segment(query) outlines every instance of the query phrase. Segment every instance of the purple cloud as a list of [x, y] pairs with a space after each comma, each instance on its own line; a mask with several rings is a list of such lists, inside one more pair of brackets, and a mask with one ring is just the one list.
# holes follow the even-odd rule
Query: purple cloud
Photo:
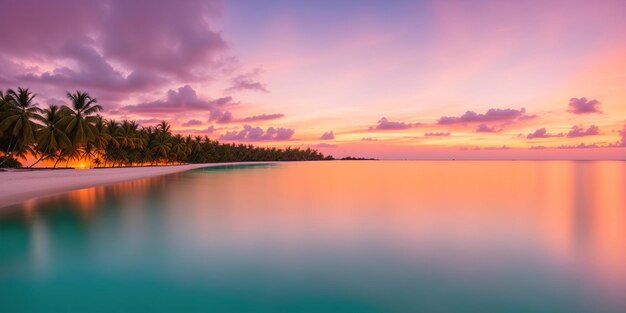
[[624, 147], [626, 147], [626, 124], [625, 124], [622, 130], [619, 131], [619, 133], [621, 137], [621, 142], [619, 142], [619, 146]]
[[585, 129], [582, 125], [578, 126], [573, 126], [571, 130], [567, 133], [567, 137], [572, 138], [588, 136], [599, 135], [599, 128], [595, 125], [591, 125], [589, 128]]
[[494, 127], [489, 126], [485, 124], [481, 124], [477, 126], [476, 132], [491, 133], [496, 132], [500, 131]]
[[229, 123], [234, 121], [234, 118], [231, 112], [228, 111], [224, 112], [220, 111], [222, 110], [212, 110], [210, 114], [209, 121], [210, 122], [215, 122], [220, 124]]
[[509, 121], [513, 121], [519, 119], [529, 119], [534, 117], [525, 114], [525, 109], [523, 108], [519, 110], [511, 109], [489, 109], [485, 114], [479, 114], [473, 111], [467, 111], [462, 115], [457, 117], [451, 116], [443, 116], [438, 120], [438, 124], [447, 125], [454, 124], [458, 124], [480, 122]]
[[186, 127], [194, 126], [198, 126], [203, 124], [202, 121], [196, 119], [192, 119], [182, 124], [181, 126]]
[[[11, 44], [0, 45], [0, 83], [13, 85], [27, 84], [43, 92], [60, 92], [69, 89], [88, 89], [103, 99], [124, 99], [129, 93], [153, 90], [173, 81], [194, 81], [203, 80], [228, 64], [224, 55], [227, 45], [220, 33], [213, 30], [211, 26], [221, 13], [221, 2], [217, 0], [190, 0], [186, 2], [138, 0], [133, 1], [113, 0], [86, 1], [66, 0], [53, 1], [22, 0], [5, 3], [12, 14], [4, 14], [0, 22], [0, 37]], [[46, 67], [42, 68], [35, 66], [25, 67], [18, 64], [31, 64], [33, 60]]]
[[562, 145], [555, 148], [558, 149], [585, 149], [598, 148], [607, 147], [595, 144], [588, 144], [580, 143], [582, 144], [574, 145]]
[[596, 100], [589, 100], [584, 97], [580, 98], [571, 98], [568, 105], [569, 107], [567, 111], [574, 114], [602, 113], [600, 108], [601, 103]]
[[423, 135], [426, 137], [446, 137], [451, 135], [451, 133], [449, 132], [427, 132]]
[[323, 133], [321, 137], [319, 138], [322, 140], [334, 140], [335, 138], [333, 131], [331, 131]]
[[151, 102], [140, 103], [140, 104], [121, 107], [121, 110], [133, 113], [176, 113], [182, 111], [209, 111], [213, 112], [228, 104], [232, 104], [233, 102], [231, 97], [225, 97], [212, 100], [204, 100], [199, 98], [193, 88], [189, 85], [185, 85], [177, 90], [169, 90], [165, 99]]
[[244, 74], [234, 77], [231, 81], [231, 86], [225, 90], [228, 91], [239, 91], [248, 90], [264, 92], [269, 92], [266, 86], [260, 82], [256, 80], [256, 76], [260, 73], [260, 69], [256, 69], [250, 73]]
[[205, 134], [209, 134], [214, 133], [217, 129], [212, 125], [211, 125], [206, 128], [201, 130], [194, 130], [195, 133]]
[[539, 129], [538, 129], [534, 132], [527, 135], [526, 138], [530, 140], [530, 139], [541, 138], [560, 137], [561, 137], [564, 135], [560, 133], [558, 134], [551, 134], [547, 132], [546, 128], [541, 128]]
[[151, 118], [149, 119], [142, 119], [136, 120], [136, 122], [142, 125], [151, 125], [160, 123], [163, 120], [155, 118]]
[[290, 128], [278, 128], [270, 127], [265, 131], [259, 127], [253, 127], [249, 125], [243, 125], [244, 129], [239, 131], [230, 131], [220, 136], [220, 140], [237, 141], [272, 141], [287, 140], [291, 139], [295, 131]]
[[242, 122], [251, 122], [264, 121], [278, 119], [283, 117], [286, 115], [277, 113], [275, 114], [266, 114], [256, 115], [248, 117], [241, 119]]
[[377, 126], [372, 126], [368, 129], [373, 130], [399, 130], [406, 129], [419, 125], [418, 123], [409, 123], [390, 121], [385, 117], [382, 117], [378, 122]]

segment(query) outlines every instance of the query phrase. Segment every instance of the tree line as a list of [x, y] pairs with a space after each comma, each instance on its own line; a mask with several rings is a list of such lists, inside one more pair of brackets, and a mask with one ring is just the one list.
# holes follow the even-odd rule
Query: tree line
[[287, 148], [283, 149], [259, 147], [251, 145], [221, 143], [206, 136], [184, 136], [172, 133], [171, 126], [168, 122], [162, 121], [156, 126], [143, 127], [134, 121], [106, 119], [99, 114], [103, 109], [92, 96], [85, 92], [66, 93], [70, 105], [51, 105], [42, 109], [34, 101], [36, 95], [28, 89], [20, 88], [0, 93], [0, 167], [20, 167], [19, 158], [24, 160], [30, 155], [36, 159], [29, 167], [33, 167], [41, 162], [49, 162], [55, 168], [62, 166], [67, 167], [71, 161], [86, 160], [98, 167], [112, 167], [169, 164], [253, 161], [288, 161], [325, 160], [334, 159], [313, 149]]

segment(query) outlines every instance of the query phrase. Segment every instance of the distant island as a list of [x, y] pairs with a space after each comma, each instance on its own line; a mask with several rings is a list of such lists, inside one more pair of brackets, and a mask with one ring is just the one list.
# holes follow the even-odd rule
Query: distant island
[[350, 156], [342, 158], [339, 160], [377, 160], [379, 159], [371, 158], [367, 158], [355, 157]]
[[[19, 159], [25, 160], [29, 156], [34, 156], [35, 161], [27, 167], [31, 168], [41, 162], [48, 162], [53, 168], [66, 167], [73, 161], [84, 161], [96, 167], [116, 167], [194, 163], [241, 162], [264, 161], [291, 161], [334, 160], [333, 156], [326, 156], [312, 148], [269, 148], [243, 144], [223, 143], [211, 139], [207, 136], [184, 136], [172, 133], [170, 124], [166, 121], [162, 121], [156, 126], [143, 127], [135, 121], [106, 119], [99, 114], [103, 108], [96, 100], [86, 92], [66, 93], [71, 105], [51, 105], [43, 109], [39, 108], [33, 99], [37, 96], [28, 89], [19, 88], [15, 90], [9, 89], [5, 92], [0, 92], [0, 167], [22, 168]], [[350, 161], [357, 158], [344, 158]]]

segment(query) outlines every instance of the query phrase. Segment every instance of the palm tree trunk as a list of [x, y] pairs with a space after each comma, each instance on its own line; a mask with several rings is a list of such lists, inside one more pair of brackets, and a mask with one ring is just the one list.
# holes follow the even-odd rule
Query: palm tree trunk
[[33, 166], [40, 162], [44, 157], [46, 155], [42, 153], [41, 157], [35, 162], [28, 167], [29, 168], [33, 168]]
[[53, 168], [57, 168], [56, 167], [61, 158], [61, 156], [59, 156], [53, 166]]
[[8, 160], [12, 158], [13, 154], [14, 151], [17, 145], [17, 141], [16, 140], [15, 145], [12, 150], [11, 147], [12, 143], [13, 145], [13, 136], [12, 136], [9, 142], [9, 144], [7, 148], [7, 152], [5, 155], [4, 161], [3, 159], [0, 163], [0, 165], [1, 165], [8, 161]]

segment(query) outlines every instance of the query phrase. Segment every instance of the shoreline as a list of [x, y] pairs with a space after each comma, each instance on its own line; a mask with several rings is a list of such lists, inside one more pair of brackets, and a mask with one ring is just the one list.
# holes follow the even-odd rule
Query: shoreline
[[80, 170], [76, 169], [49, 169], [0, 172], [0, 210], [10, 206], [18, 204], [28, 200], [51, 196], [75, 190], [113, 184], [128, 181], [182, 172], [195, 169], [228, 165], [265, 164], [270, 164], [276, 162], [231, 162], [227, 163], [211, 163], [141, 167], [101, 168]]

